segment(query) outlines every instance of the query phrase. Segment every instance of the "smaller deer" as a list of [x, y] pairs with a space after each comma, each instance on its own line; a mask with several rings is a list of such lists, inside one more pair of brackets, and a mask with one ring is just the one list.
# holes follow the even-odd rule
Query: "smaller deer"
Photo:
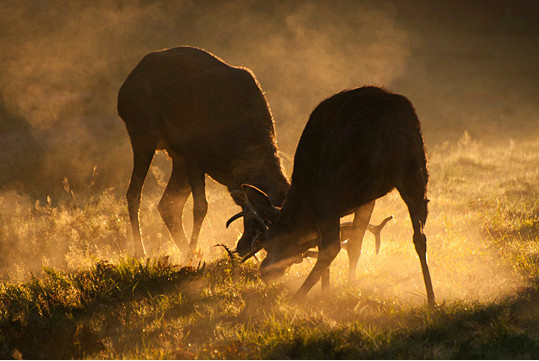
[[[386, 217], [379, 225], [373, 225], [369, 223], [375, 203], [375, 200], [354, 210], [354, 218], [353, 222], [340, 223], [340, 234], [341, 244], [347, 251], [349, 262], [349, 273], [348, 278], [351, 283], [355, 282], [357, 263], [361, 254], [364, 235], [366, 230], [370, 231], [375, 237], [375, 246], [376, 254], [378, 255], [381, 243], [381, 232], [387, 223], [393, 216]], [[244, 210], [233, 216], [227, 221], [226, 225], [227, 229], [233, 221], [241, 217], [246, 217], [256, 222], [258, 226], [267, 229], [266, 224], [272, 221], [262, 219], [253, 208], [253, 207], [248, 201], [244, 193], [239, 191], [233, 191], [231, 194], [235, 200]], [[236, 252], [240, 257], [253, 256], [261, 249], [256, 247], [262, 232], [259, 231], [255, 233], [250, 244], [243, 242], [243, 251], [240, 251], [240, 241], [237, 246]], [[307, 251], [302, 254], [303, 258], [314, 258], [318, 257], [318, 252], [314, 251]], [[272, 202], [272, 206], [274, 209], [274, 218], [278, 210]], [[310, 243], [316, 244], [316, 239], [314, 236]], [[367, 224], [366, 228], [359, 226], [361, 224]], [[329, 278], [329, 269], [325, 277]], [[253, 254], [248, 253], [254, 250]], [[297, 262], [302, 262], [298, 258]]]
[[[291, 264], [301, 261], [306, 251], [315, 246], [319, 249], [316, 264], [296, 294], [295, 298], [303, 298], [326, 271], [340, 249], [340, 217], [356, 211], [353, 227], [361, 231], [352, 233], [363, 236], [375, 201], [396, 187], [408, 207], [414, 232], [413, 242], [420, 261], [429, 305], [435, 306], [435, 298], [426, 256], [426, 238], [423, 230], [427, 216], [427, 202], [426, 194], [428, 179], [425, 151], [418, 118], [412, 105], [406, 97], [375, 87], [363, 87], [336, 94], [319, 104], [312, 113], [299, 142], [295, 157], [291, 184], [282, 208], [276, 208], [263, 192], [255, 187], [245, 184], [242, 189], [249, 204], [250, 217], [259, 219], [257, 242], [244, 261], [264, 247], [267, 254], [260, 267], [261, 279], [268, 281], [281, 277]], [[359, 244], [351, 241], [350, 246]]]

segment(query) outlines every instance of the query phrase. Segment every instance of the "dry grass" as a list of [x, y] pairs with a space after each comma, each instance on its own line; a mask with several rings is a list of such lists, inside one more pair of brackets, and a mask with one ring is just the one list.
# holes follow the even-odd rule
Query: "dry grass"
[[[375, 255], [372, 236], [366, 236], [359, 268], [359, 281], [355, 286], [347, 283], [347, 257], [343, 251], [332, 266], [332, 294], [321, 295], [317, 285], [304, 304], [294, 304], [288, 299], [311, 267], [308, 261], [291, 268], [282, 282], [266, 285], [257, 280], [255, 260], [243, 265], [231, 263], [217, 243], [233, 245], [238, 229], [224, 230], [224, 220], [236, 210], [218, 185], [210, 185], [211, 214], [204, 227], [200, 248], [208, 265], [204, 270], [176, 267], [178, 255], [154, 209], [159, 188], [147, 191], [142, 210], [143, 232], [155, 259], [140, 263], [126, 258], [127, 220], [123, 198], [114, 192], [74, 194], [66, 180], [63, 197], [35, 203], [13, 192], [0, 195], [2, 254], [2, 273], [7, 281], [0, 291], [2, 310], [0, 325], [1, 352], [3, 357], [48, 358], [454, 358], [536, 358], [539, 354], [538, 332], [539, 226], [539, 143], [533, 141], [485, 147], [465, 134], [457, 144], [446, 144], [430, 150], [430, 213], [426, 231], [429, 242], [429, 261], [439, 307], [436, 311], [425, 308], [424, 287], [412, 242], [407, 210], [396, 192], [378, 201], [373, 220], [374, 224], [391, 213], [396, 217], [385, 228], [380, 255]], [[58, 347], [47, 347], [52, 338], [62, 340]]]

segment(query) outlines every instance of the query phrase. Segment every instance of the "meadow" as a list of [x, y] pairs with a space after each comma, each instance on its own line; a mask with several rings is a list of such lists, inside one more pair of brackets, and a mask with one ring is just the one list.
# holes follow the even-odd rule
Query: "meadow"
[[6, 280], [0, 287], [0, 356], [6, 358], [371, 358], [539, 358], [539, 143], [535, 140], [490, 144], [478, 142], [465, 133], [457, 142], [440, 144], [429, 151], [430, 187], [430, 212], [426, 230], [429, 262], [439, 307], [428, 309], [406, 208], [396, 191], [377, 201], [373, 223], [392, 213], [395, 218], [384, 229], [380, 254], [375, 256], [373, 236], [367, 234], [359, 264], [357, 284], [347, 284], [347, 254], [342, 250], [331, 269], [332, 291], [322, 295], [318, 284], [303, 303], [293, 303], [291, 296], [313, 264], [308, 260], [291, 268], [283, 281], [267, 285], [258, 280], [256, 259], [243, 264], [231, 258], [218, 242], [233, 247], [239, 229], [225, 230], [224, 221], [235, 209], [219, 185], [210, 184], [210, 217], [203, 228], [198, 261], [185, 265], [178, 264], [179, 257], [154, 209], [159, 190], [145, 192], [141, 216], [144, 236], [152, 252], [149, 258], [141, 261], [129, 258], [128, 220], [124, 198], [113, 190], [75, 193], [65, 179], [63, 194], [35, 204], [8, 192], [0, 196], [2, 222], [0, 236], [14, 247], [4, 247], [2, 272]]
[[[29, 0], [0, 4], [0, 358], [24, 359], [295, 358], [539, 359], [539, 92], [539, 23], [537, 3], [517, 0], [435, 1], [269, 1], [99, 0], [95, 1]], [[143, 238], [149, 253], [147, 259], [134, 260], [125, 197], [132, 164], [129, 137], [116, 109], [117, 91], [133, 67], [147, 52], [180, 45], [197, 45], [238, 66], [247, 66], [256, 74], [272, 110], [285, 173], [290, 175], [295, 147], [310, 113], [320, 101], [342, 90], [367, 84], [379, 85], [410, 98], [419, 116], [428, 155], [430, 212], [425, 230], [428, 242], [428, 257], [438, 308], [428, 308], [419, 261], [412, 242], [412, 231], [407, 209], [395, 190], [376, 202], [371, 224], [395, 215], [383, 230], [380, 254], [375, 255], [373, 235], [366, 233], [356, 284], [347, 283], [348, 259], [343, 249], [331, 267], [331, 291], [322, 295], [317, 284], [302, 304], [290, 300], [314, 263], [310, 258], [290, 268], [282, 281], [270, 284], [261, 283], [255, 258], [241, 265], [219, 243], [233, 249], [242, 229], [240, 221], [225, 229], [225, 221], [239, 210], [222, 186], [207, 179], [209, 211], [202, 228], [196, 260], [183, 265], [156, 208], [172, 168], [164, 153], [156, 154], [144, 188], [140, 215]], [[184, 216], [185, 229], [190, 234], [192, 199], [188, 200]]]

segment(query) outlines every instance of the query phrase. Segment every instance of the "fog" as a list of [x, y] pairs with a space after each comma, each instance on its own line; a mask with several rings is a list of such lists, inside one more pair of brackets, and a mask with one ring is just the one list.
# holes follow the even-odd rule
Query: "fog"
[[[448, 5], [423, 1], [405, 2], [308, 2], [296, 1], [278, 4], [255, 1], [240, 1], [218, 4], [208, 1], [97, 1], [92, 3], [60, 1], [6, 1], [0, 6], [0, 92], [0, 111], [3, 147], [0, 180], [4, 188], [15, 180], [29, 186], [36, 172], [47, 176], [46, 190], [51, 193], [65, 176], [77, 185], [86, 181], [95, 165], [99, 167], [100, 187], [125, 185], [128, 167], [121, 167], [130, 157], [126, 134], [115, 110], [117, 90], [128, 73], [145, 54], [153, 50], [182, 45], [194, 45], [212, 52], [231, 64], [246, 66], [254, 71], [267, 95], [277, 125], [279, 145], [284, 152], [291, 155], [310, 112], [321, 100], [340, 90], [365, 84], [381, 85], [408, 96], [418, 109], [428, 143], [457, 140], [466, 129], [475, 137], [518, 136], [537, 129], [537, 27], [533, 4], [519, 1], [475, 2], [471, 6], [463, 1]], [[124, 172], [111, 180], [107, 166]], [[27, 164], [24, 170], [17, 169], [21, 163]], [[40, 182], [40, 191], [45, 191], [45, 184]]]
[[[232, 65], [245, 66], [253, 71], [265, 92], [276, 123], [278, 143], [287, 173], [291, 173], [294, 150], [311, 110], [322, 100], [341, 90], [366, 84], [379, 85], [407, 96], [415, 106], [422, 124], [427, 150], [434, 151], [445, 144], [454, 143], [466, 132], [478, 141], [494, 144], [533, 138], [539, 134], [539, 9], [536, 3], [516, 0], [431, 2], [427, 1], [302, 1], [272, 2], [260, 0], [223, 2], [203, 1], [135, 1], [119, 0], [84, 2], [57, 0], [8, 1], [0, 3], [0, 183], [2, 220], [23, 209], [35, 212], [35, 204], [64, 214], [58, 217], [70, 225], [77, 216], [54, 207], [71, 202], [80, 205], [93, 196], [101, 197], [97, 204], [115, 215], [105, 224], [115, 223], [116, 209], [109, 198], [123, 201], [132, 164], [129, 140], [123, 123], [116, 113], [117, 91], [131, 69], [150, 51], [182, 45], [192, 45], [208, 50]], [[4, 223], [1, 241], [4, 253], [39, 267], [42, 263], [64, 264], [75, 239], [83, 239], [85, 234], [50, 230], [56, 241], [20, 244], [20, 235], [35, 232], [44, 225]], [[154, 210], [171, 168], [163, 154], [155, 159], [145, 187], [142, 225], [144, 234], [156, 234], [153, 245], [166, 244], [160, 251], [166, 252], [171, 243]], [[217, 185], [209, 184], [210, 213], [204, 224], [201, 237], [223, 238], [229, 242], [236, 237], [237, 228], [223, 234], [224, 222], [236, 209]], [[108, 236], [111, 240], [91, 255], [99, 257], [118, 250], [129, 237], [123, 229]], [[382, 218], [394, 209], [383, 208], [375, 216]], [[6, 255], [2, 266], [14, 269]], [[120, 204], [119, 218], [125, 217], [124, 205]], [[100, 234], [111, 228], [97, 228]], [[390, 202], [387, 207], [398, 207]]]

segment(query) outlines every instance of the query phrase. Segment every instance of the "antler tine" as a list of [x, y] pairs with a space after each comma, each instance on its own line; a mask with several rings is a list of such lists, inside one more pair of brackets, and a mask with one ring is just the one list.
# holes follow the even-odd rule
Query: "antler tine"
[[254, 237], [252, 242], [251, 245], [251, 251], [246, 255], [242, 258], [241, 263], [243, 263], [253, 256], [256, 258], [255, 254], [263, 248], [263, 242], [258, 240], [259, 235], [260, 237], [261, 232], [257, 232], [256, 236]]
[[393, 215], [390, 216], [385, 218], [380, 224], [376, 226], [370, 225], [368, 226], [368, 230], [372, 232], [374, 234], [375, 238], [375, 247], [376, 253], [378, 256], [381, 244], [381, 232], [385, 225], [392, 219], [393, 219]]
[[244, 216], [247, 216], [247, 213], [243, 211], [242, 211], [231, 217], [226, 223], [226, 228], [228, 228], [231, 223], [237, 219]]
[[262, 247], [259, 247], [261, 248], [251, 250], [249, 253], [242, 258], [241, 263], [243, 263], [245, 262], [252, 257], [255, 256], [256, 253], [262, 249]]
[[267, 227], [263, 220], [256, 213], [249, 211], [243, 211], [231, 217], [226, 223], [226, 227], [228, 228], [231, 223], [237, 219], [243, 217], [249, 217], [253, 219], [265, 230], [267, 230]]
[[394, 216], [392, 215], [390, 216], [385, 218], [378, 226], [379, 228], [380, 226], [380, 229], [384, 227], [386, 223], [390, 221], [390, 220], [394, 218]]

